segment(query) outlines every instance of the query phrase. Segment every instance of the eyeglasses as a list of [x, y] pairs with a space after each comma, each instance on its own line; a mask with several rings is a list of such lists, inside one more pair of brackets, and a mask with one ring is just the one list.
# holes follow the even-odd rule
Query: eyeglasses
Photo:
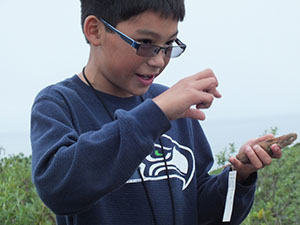
[[101, 18], [100, 20], [104, 23], [103, 24], [111, 30], [115, 32], [126, 42], [136, 49], [137, 56], [138, 55], [144, 57], [152, 57], [158, 55], [161, 50], [163, 50], [165, 56], [169, 58], [174, 58], [179, 56], [185, 51], [186, 47], [187, 46], [183, 43], [177, 38], [176, 37], [175, 43], [178, 45], [176, 46], [161, 47], [159, 46], [148, 44], [142, 44], [135, 41], [131, 38], [126, 35]]

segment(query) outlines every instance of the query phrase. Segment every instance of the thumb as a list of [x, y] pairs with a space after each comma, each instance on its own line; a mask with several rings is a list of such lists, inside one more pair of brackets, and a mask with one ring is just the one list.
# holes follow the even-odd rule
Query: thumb
[[183, 118], [189, 118], [199, 120], [205, 120], [206, 116], [205, 116], [204, 112], [199, 109], [191, 108], [190, 108], [184, 113]]

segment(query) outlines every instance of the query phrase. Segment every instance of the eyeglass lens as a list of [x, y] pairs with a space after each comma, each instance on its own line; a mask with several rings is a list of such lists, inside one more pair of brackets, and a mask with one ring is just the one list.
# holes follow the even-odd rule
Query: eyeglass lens
[[160, 50], [163, 50], [166, 57], [172, 58], [174, 57], [178, 57], [183, 51], [183, 49], [182, 48], [178, 46], [174, 46], [163, 49], [157, 46], [145, 45], [141, 44], [143, 45], [140, 45], [137, 51], [137, 54], [140, 56], [149, 57], [154, 56], [158, 54]]

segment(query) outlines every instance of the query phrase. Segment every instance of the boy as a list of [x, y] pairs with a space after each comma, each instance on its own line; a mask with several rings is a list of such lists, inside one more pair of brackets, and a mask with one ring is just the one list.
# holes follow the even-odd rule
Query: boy
[[[37, 97], [32, 108], [31, 128], [33, 181], [42, 200], [57, 216], [58, 225], [68, 224], [85, 225], [92, 224], [127, 225], [136, 224], [140, 225], [155, 224], [163, 225], [174, 224], [180, 225], [213, 224], [221, 224], [226, 196], [229, 167], [217, 176], [209, 176], [208, 172], [213, 163], [212, 153], [206, 138], [197, 120], [204, 120], [205, 116], [201, 109], [210, 108], [214, 98], [220, 98], [221, 94], [217, 90], [218, 82], [212, 70], [206, 70], [184, 79], [169, 89], [161, 85], [153, 84], [153, 80], [163, 71], [172, 57], [177, 57], [184, 52], [186, 45], [177, 38], [178, 30], [178, 22], [184, 19], [184, 0], [81, 0], [82, 24], [84, 35], [90, 46], [90, 55], [88, 63], [81, 73], [42, 90]], [[250, 210], [254, 196], [256, 176], [255, 171], [270, 163], [271, 159], [264, 151], [255, 144], [269, 137], [266, 136], [247, 142], [239, 151], [245, 151], [251, 161], [251, 165], [244, 165], [235, 158], [230, 159], [238, 174], [231, 224], [240, 224]], [[278, 146], [273, 145], [274, 157], [280, 157], [281, 152]]]

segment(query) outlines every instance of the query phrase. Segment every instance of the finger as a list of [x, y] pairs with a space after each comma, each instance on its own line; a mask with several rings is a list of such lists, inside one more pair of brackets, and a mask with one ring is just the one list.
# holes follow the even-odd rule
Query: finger
[[221, 96], [220, 92], [216, 90], [216, 84], [217, 82], [215, 78], [207, 78], [199, 80], [192, 79], [189, 77], [190, 78], [185, 78], [180, 81], [173, 86], [172, 88], [176, 90], [176, 88], [180, 87], [182, 93], [191, 94], [196, 94], [196, 95], [200, 93], [207, 93], [211, 94], [215, 97], [220, 98]]
[[192, 79], [192, 84], [194, 84], [196, 89], [198, 90], [205, 91], [209, 93], [212, 93], [215, 97], [220, 98], [221, 96], [220, 92], [216, 90], [216, 88], [218, 85], [218, 81], [212, 70], [208, 69], [206, 70], [201, 72], [195, 75], [188, 78], [188, 80]]
[[204, 91], [211, 94], [215, 97], [217, 98], [221, 98], [222, 96], [220, 92], [215, 88], [217, 87], [212, 87], [211, 89], [207, 90], [204, 89]]
[[217, 78], [216, 77], [213, 71], [214, 70], [212, 70], [208, 68], [209, 69], [202, 70], [204, 71], [199, 72], [192, 76], [193, 78], [197, 80], [211, 77]]
[[229, 161], [232, 165], [234, 170], [236, 170], [240, 172], [242, 171], [245, 172], [251, 173], [257, 170], [258, 169], [256, 169], [250, 164], [244, 164], [239, 160], [235, 157], [233, 156], [231, 157], [230, 157]]
[[268, 165], [270, 165], [272, 161], [272, 159], [270, 155], [262, 148], [258, 145], [254, 145], [256, 146], [253, 146], [254, 151], [256, 154], [258, 158], [261, 162], [263, 166]]
[[239, 161], [236, 157], [231, 157], [229, 160], [233, 167], [233, 169], [238, 171], [237, 178], [238, 180], [242, 181], [248, 178], [249, 175], [256, 171], [258, 171], [250, 164], [244, 164]]
[[203, 111], [197, 109], [191, 108], [190, 109], [189, 108], [183, 116], [185, 118], [189, 118], [197, 120], [205, 120], [206, 117]]
[[261, 142], [274, 137], [274, 135], [272, 134], [267, 134], [263, 136], [258, 138], [257, 139], [258, 142]]
[[234, 170], [241, 170], [244, 166], [244, 164], [235, 157], [231, 156], [233, 157], [230, 157], [229, 161], [232, 165]]
[[188, 82], [191, 82], [191, 86], [196, 89], [196, 90], [201, 91], [209, 92], [217, 88], [217, 82], [216, 78], [212, 77], [206, 77], [208, 78], [196, 79]]
[[218, 90], [216, 88], [216, 80], [213, 79], [215, 78], [207, 78], [205, 79], [196, 81], [191, 85], [193, 89], [204, 93], [208, 93], [212, 95], [213, 97], [217, 98], [221, 98], [222, 96]]
[[253, 167], [257, 169], [257, 170], [263, 168], [264, 165], [263, 165], [262, 161], [261, 161], [256, 153], [253, 148], [251, 148], [248, 144], [245, 148], [245, 153], [247, 156], [250, 162], [253, 166]]
[[251, 140], [247, 143], [253, 146], [259, 143], [260, 142], [261, 142], [274, 137], [274, 135], [272, 134], [269, 134], [265, 135], [261, 137], [254, 139]]
[[199, 109], [206, 109], [210, 107], [211, 106], [214, 99], [213, 95], [210, 94], [205, 92], [200, 92], [202, 93], [199, 93], [198, 103], [196, 104], [196, 108]]
[[198, 81], [203, 81], [201, 80], [209, 78], [211, 79], [215, 82], [215, 86], [210, 88], [204, 90], [206, 91], [213, 94], [215, 97], [220, 98], [221, 96], [220, 92], [217, 91], [216, 88], [219, 84], [217, 78], [214, 73], [211, 69], [205, 69], [205, 70], [198, 73], [190, 77], [190, 79], [194, 79]]
[[282, 157], [282, 153], [281, 149], [277, 144], [273, 144], [271, 147], [271, 149], [273, 153], [272, 157], [274, 158], [278, 158], [278, 159]]
[[213, 97], [219, 98], [223, 97], [222, 96], [220, 92], [215, 88], [215, 89], [210, 92], [211, 93], [215, 96]]

